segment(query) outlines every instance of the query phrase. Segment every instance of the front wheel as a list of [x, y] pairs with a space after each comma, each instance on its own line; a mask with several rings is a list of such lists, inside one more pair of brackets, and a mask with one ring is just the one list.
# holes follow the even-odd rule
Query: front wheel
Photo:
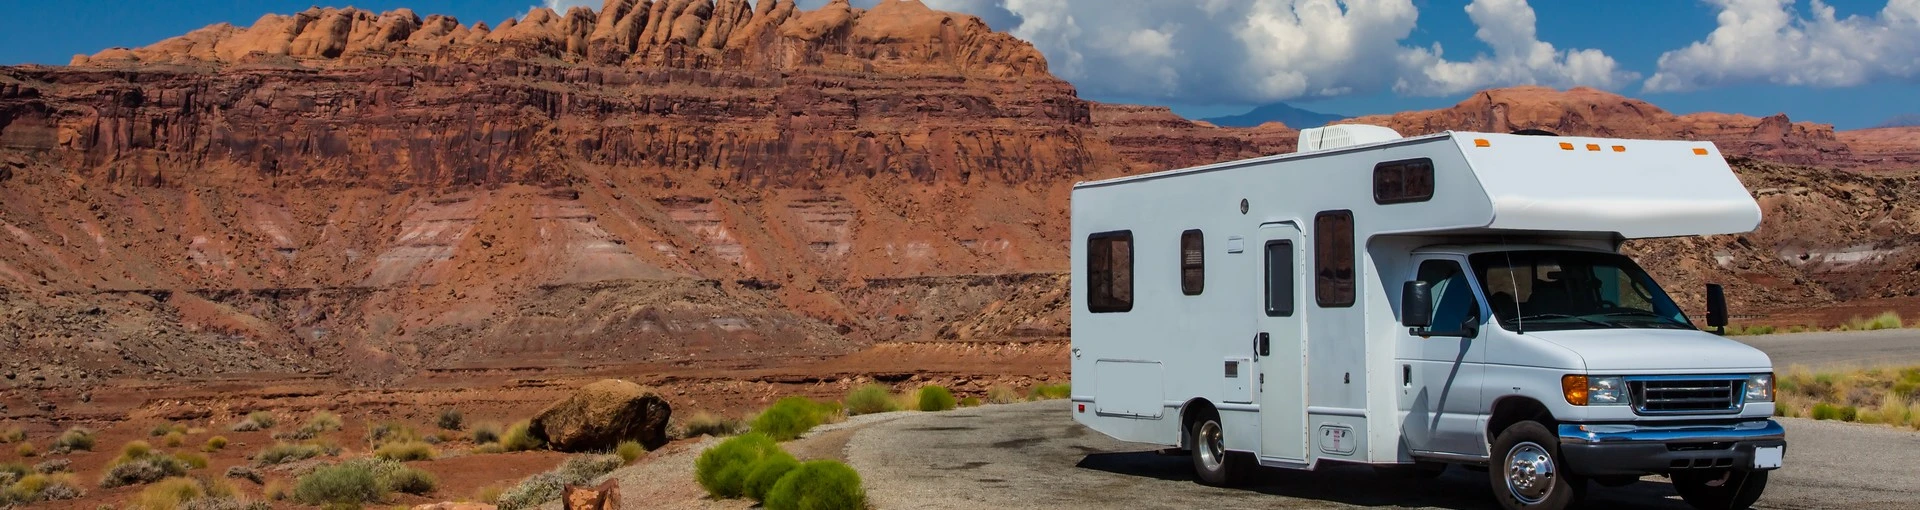
[[1238, 485], [1243, 481], [1249, 468], [1232, 453], [1225, 449], [1224, 430], [1217, 417], [1204, 417], [1191, 426], [1188, 444], [1190, 448], [1193, 465], [1200, 484], [1218, 487], [1226, 487]]
[[1492, 489], [1502, 506], [1511, 510], [1559, 510], [1573, 506], [1584, 497], [1585, 480], [1573, 476], [1566, 471], [1558, 446], [1558, 438], [1538, 422], [1524, 421], [1510, 426], [1498, 436], [1491, 447], [1496, 456], [1489, 470]]
[[1672, 483], [1682, 499], [1697, 509], [1706, 510], [1742, 510], [1748, 508], [1759, 499], [1767, 484], [1768, 471], [1719, 470], [1699, 472], [1686, 471], [1672, 473]]

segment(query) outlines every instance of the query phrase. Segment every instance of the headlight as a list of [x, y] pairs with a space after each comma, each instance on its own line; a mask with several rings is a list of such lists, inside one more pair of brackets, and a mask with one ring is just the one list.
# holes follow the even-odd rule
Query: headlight
[[1578, 406], [1595, 405], [1593, 406], [1625, 405], [1628, 401], [1623, 378], [1619, 376], [1591, 376], [1577, 375], [1564, 375], [1562, 380], [1564, 395], [1568, 403]]
[[1608, 376], [1604, 377], [1589, 377], [1589, 405], [1623, 405], [1627, 403], [1627, 395], [1623, 378], [1618, 376]]
[[1749, 376], [1746, 385], [1746, 394], [1745, 398], [1747, 402], [1772, 402], [1774, 398], [1774, 378], [1772, 373], [1756, 374]]

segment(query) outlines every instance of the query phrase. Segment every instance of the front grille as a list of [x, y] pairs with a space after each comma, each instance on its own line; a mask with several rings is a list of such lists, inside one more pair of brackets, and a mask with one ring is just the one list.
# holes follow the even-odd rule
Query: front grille
[[1661, 378], [1640, 380], [1629, 379], [1627, 383], [1634, 408], [1639, 414], [1710, 414], [1738, 412], [1744, 396], [1744, 379], [1676, 379]]

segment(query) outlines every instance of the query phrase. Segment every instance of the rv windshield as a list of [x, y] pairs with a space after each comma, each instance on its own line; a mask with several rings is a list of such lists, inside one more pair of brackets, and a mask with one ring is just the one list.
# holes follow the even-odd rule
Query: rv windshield
[[1470, 261], [1496, 318], [1505, 329], [1520, 331], [1623, 328], [1695, 329], [1683, 313], [1650, 277], [1627, 256], [1609, 253], [1574, 251], [1539, 250], [1483, 253], [1470, 256]]

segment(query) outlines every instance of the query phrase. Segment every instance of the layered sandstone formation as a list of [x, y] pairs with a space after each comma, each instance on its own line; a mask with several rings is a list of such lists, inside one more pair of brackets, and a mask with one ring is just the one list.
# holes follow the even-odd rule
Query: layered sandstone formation
[[63, 353], [44, 362], [72, 379], [110, 374], [202, 376], [301, 369], [380, 379], [420, 368], [571, 367], [668, 360], [720, 363], [843, 352], [869, 341], [1058, 338], [1067, 333], [1063, 286], [1066, 190], [1076, 180], [1283, 151], [1283, 146], [1161, 115], [1155, 129], [1217, 146], [1202, 156], [1132, 157], [1165, 149], [1166, 138], [1114, 136], [1026, 42], [989, 30], [977, 19], [894, 0], [865, 11], [840, 2], [802, 13], [790, 1], [613, 0], [600, 10], [536, 11], [492, 28], [437, 16], [331, 8], [263, 18], [251, 27], [214, 26], [144, 48], [108, 50], [62, 67], [0, 68], [0, 225], [9, 233], [0, 244], [0, 348]]
[[1848, 146], [1862, 163], [1878, 168], [1920, 168], [1920, 127], [1909, 126], [1865, 129], [1839, 132], [1836, 137]]
[[[32, 354], [0, 360], [6, 384], [40, 388], [112, 378], [237, 377], [254, 372], [332, 374], [379, 381], [427, 370], [587, 369], [643, 362], [727, 367], [843, 353], [874, 341], [996, 341], [1064, 338], [1068, 333], [1066, 204], [1075, 181], [1290, 152], [1298, 132], [1282, 125], [1226, 130], [1182, 119], [1163, 108], [1090, 103], [1053, 75], [1034, 48], [973, 18], [894, 0], [863, 11], [841, 1], [804, 13], [788, 1], [610, 0], [600, 10], [536, 11], [494, 26], [414, 13], [327, 9], [263, 18], [250, 27], [214, 26], [144, 48], [108, 50], [61, 67], [0, 67], [0, 350]], [[1854, 246], [1892, 246], [1912, 235], [1900, 198], [1911, 188], [1893, 175], [1821, 181], [1821, 171], [1743, 160], [1740, 168], [1768, 208], [1768, 225], [1752, 236], [1635, 245], [1662, 276], [1684, 284], [1737, 277], [1736, 296], [1754, 305], [1813, 304], [1886, 290], [1843, 277]], [[1712, 138], [1732, 153], [1815, 163], [1849, 154], [1828, 128], [1773, 119], [1671, 115], [1644, 103], [1589, 91], [1491, 90], [1453, 109], [1365, 119], [1413, 134], [1434, 130], [1542, 128], [1572, 134]]]
[[1504, 133], [1526, 129], [1539, 129], [1565, 135], [1633, 138], [1711, 140], [1725, 153], [1797, 164], [1850, 165], [1857, 163], [1846, 144], [1837, 139], [1831, 125], [1791, 121], [1783, 114], [1763, 118], [1710, 112], [1676, 115], [1644, 101], [1590, 88], [1574, 88], [1566, 91], [1530, 86], [1481, 91], [1451, 108], [1361, 117], [1341, 122], [1383, 125], [1409, 136], [1452, 130]]

